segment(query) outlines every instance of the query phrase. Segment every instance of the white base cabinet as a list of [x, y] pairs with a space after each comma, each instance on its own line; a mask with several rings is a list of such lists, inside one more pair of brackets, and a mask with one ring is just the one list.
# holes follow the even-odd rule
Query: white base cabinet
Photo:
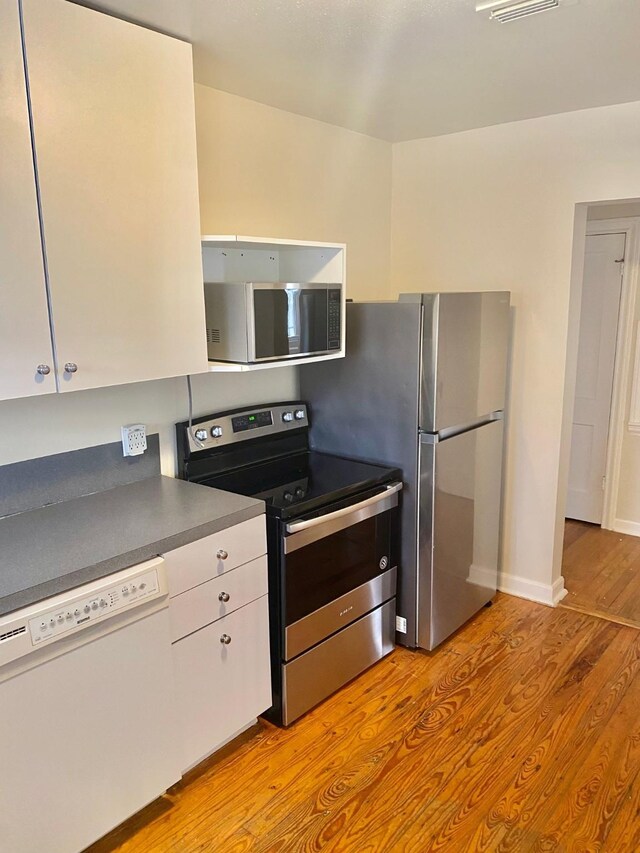
[[271, 689], [268, 635], [268, 597], [264, 596], [175, 643], [173, 647], [179, 718], [181, 722], [184, 749], [183, 772], [189, 769], [211, 753], [271, 706]]
[[259, 516], [170, 552], [164, 555], [170, 593], [170, 614], [173, 656], [179, 724], [182, 747], [182, 769], [184, 773], [212, 753], [249, 725], [272, 704], [270, 662], [268, 589], [265, 517]]

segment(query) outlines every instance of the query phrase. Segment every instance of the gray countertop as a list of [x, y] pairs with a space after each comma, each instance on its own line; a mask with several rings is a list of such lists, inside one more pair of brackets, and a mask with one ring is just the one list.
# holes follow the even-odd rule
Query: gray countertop
[[0, 519], [0, 616], [122, 569], [264, 513], [262, 501], [163, 476], [156, 476], [136, 482]]

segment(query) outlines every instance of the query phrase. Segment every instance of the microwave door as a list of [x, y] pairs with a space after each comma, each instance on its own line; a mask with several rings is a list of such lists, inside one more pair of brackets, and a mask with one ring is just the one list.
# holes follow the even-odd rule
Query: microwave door
[[285, 357], [289, 355], [290, 340], [290, 331], [293, 323], [292, 317], [289, 292], [282, 288], [254, 288], [250, 285], [252, 297], [253, 315], [249, 323], [249, 350], [253, 360], [259, 361]]
[[327, 289], [302, 289], [300, 296], [300, 325], [301, 333], [300, 352], [305, 354], [323, 352], [328, 349], [328, 326]]

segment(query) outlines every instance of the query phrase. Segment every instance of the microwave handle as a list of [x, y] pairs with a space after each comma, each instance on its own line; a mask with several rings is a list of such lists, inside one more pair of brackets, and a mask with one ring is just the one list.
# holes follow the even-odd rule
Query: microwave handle
[[287, 533], [296, 533], [301, 531], [310, 529], [361, 510], [388, 498], [391, 495], [399, 492], [404, 487], [400, 481], [386, 487], [385, 491], [380, 493], [360, 502], [313, 519], [287, 524], [286, 529]]

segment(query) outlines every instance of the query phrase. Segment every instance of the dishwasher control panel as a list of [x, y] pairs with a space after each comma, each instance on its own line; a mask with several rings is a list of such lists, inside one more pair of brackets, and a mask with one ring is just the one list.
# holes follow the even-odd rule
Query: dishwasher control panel
[[159, 590], [158, 575], [155, 568], [147, 572], [76, 600], [69, 604], [40, 613], [29, 621], [29, 628], [32, 644], [36, 645], [65, 633], [80, 626], [94, 622], [114, 612], [130, 606], [147, 598], [155, 597]]
[[0, 617], [0, 682], [8, 675], [5, 666], [35, 653], [55, 654], [55, 649], [45, 652], [59, 641], [68, 649], [74, 636], [101, 624], [118, 617], [125, 621], [130, 611], [143, 607], [148, 610], [166, 605], [168, 589], [163, 557], [154, 557], [148, 560], [94, 581], [87, 583]]

